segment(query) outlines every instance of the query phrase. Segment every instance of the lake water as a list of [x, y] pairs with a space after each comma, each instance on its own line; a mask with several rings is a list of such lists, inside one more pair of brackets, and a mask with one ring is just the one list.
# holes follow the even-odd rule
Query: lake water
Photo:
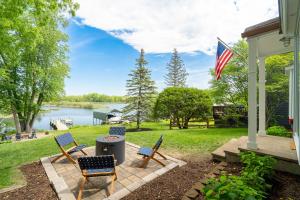
[[43, 106], [43, 110], [46, 110], [46, 112], [42, 112], [37, 118], [35, 122], [33, 127], [36, 129], [40, 129], [47, 130], [51, 129], [50, 125], [49, 124], [50, 120], [61, 119], [65, 118], [72, 119], [73, 121], [74, 126], [79, 125], [92, 125], [93, 123], [93, 112], [96, 111], [104, 112], [108, 112], [114, 109], [116, 109], [121, 110], [125, 105], [126, 104], [114, 103], [105, 103], [107, 104], [103, 104], [103, 107], [95, 109], [75, 108], [71, 108], [52, 106]]

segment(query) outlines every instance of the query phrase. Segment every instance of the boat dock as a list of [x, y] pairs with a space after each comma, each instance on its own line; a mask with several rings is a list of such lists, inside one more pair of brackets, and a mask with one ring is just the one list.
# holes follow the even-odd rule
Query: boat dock
[[53, 129], [58, 130], [68, 130], [69, 128], [65, 122], [64, 124], [65, 120], [57, 119], [59, 120], [50, 120], [50, 125]]

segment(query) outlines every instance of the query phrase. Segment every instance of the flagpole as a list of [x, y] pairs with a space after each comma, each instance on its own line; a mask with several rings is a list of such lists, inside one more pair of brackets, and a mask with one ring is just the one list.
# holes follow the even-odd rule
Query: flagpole
[[[236, 54], [242, 58], [246, 60], [243, 56], [236, 51], [234, 50], [222, 40], [218, 37], [217, 38], [219, 42], [220, 42], [229, 49]], [[247, 62], [246, 64], [248, 64]]]

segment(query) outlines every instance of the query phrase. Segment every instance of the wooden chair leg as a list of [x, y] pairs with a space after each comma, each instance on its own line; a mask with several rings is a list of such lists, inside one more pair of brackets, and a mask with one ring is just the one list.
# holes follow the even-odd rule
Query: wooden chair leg
[[85, 155], [87, 155], [87, 153], [85, 151], [81, 150], [80, 151]]
[[115, 177], [115, 181], [116, 180], [118, 179], [116, 169], [115, 170], [115, 175], [114, 173]]
[[74, 164], [76, 164], [76, 162], [71, 156], [71, 155], [66, 152], [63, 152], [63, 153], [52, 160], [51, 163], [57, 162], [56, 161], [64, 156], [66, 156], [69, 161]]
[[157, 159], [153, 157], [151, 158], [163, 166], [165, 166], [165, 164], [164, 164], [160, 161]]
[[82, 196], [83, 188], [84, 190], [84, 185], [86, 181], [86, 177], [83, 177], [83, 179], [80, 185], [79, 191], [78, 195], [77, 200], [81, 200]]
[[163, 158], [163, 159], [167, 160], [167, 158], [163, 155], [157, 151], [155, 152]]
[[142, 164], [141, 167], [142, 168], [146, 168], [146, 166], [147, 166], [149, 161], [151, 157], [148, 157], [144, 159]]
[[70, 162], [74, 164], [76, 164], [76, 161], [72, 158], [70, 154], [67, 154], [65, 155]]
[[64, 154], [62, 154], [58, 156], [51, 161], [51, 163], [57, 162], [56, 161], [64, 156]]
[[114, 191], [114, 184], [116, 179], [116, 175], [115, 173], [112, 177], [111, 186], [109, 191], [109, 195], [111, 195]]

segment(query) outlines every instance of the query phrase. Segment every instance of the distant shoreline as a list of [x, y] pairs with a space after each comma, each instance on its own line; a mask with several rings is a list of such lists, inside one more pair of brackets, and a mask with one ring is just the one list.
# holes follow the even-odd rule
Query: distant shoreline
[[105, 104], [121, 104], [125, 102], [76, 102], [64, 101], [60, 101], [58, 102], [47, 102], [43, 105], [50, 106], [56, 106], [70, 108], [81, 108], [90, 109], [103, 108], [108, 106]]

